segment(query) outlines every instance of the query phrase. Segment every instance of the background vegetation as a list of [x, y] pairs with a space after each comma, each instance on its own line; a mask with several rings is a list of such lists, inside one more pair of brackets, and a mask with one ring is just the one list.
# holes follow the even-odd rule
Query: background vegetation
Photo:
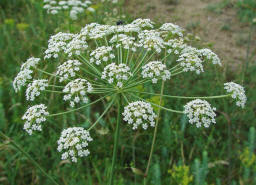
[[[198, 129], [189, 125], [185, 117], [162, 112], [158, 133], [156, 146], [150, 171], [148, 184], [156, 185], [179, 184], [185, 185], [192, 184], [198, 185], [213, 184], [219, 185], [224, 184], [256, 184], [256, 135], [255, 131], [256, 99], [256, 73], [255, 48], [256, 0], [241, 0], [235, 1], [223, 0], [216, 3], [210, 3], [206, 11], [214, 15], [221, 14], [230, 8], [236, 12], [237, 19], [241, 21], [243, 26], [249, 28], [247, 36], [240, 41], [241, 47], [246, 49], [246, 55], [240, 56], [242, 60], [238, 64], [223, 60], [224, 65], [222, 69], [209, 67], [204, 74], [199, 76], [192, 74], [187, 74], [178, 79], [170, 82], [165, 90], [165, 94], [180, 95], [214, 95], [223, 93], [223, 83], [227, 81], [234, 81], [244, 85], [247, 92], [248, 102], [245, 109], [241, 110], [232, 103], [220, 100], [211, 103], [219, 109], [217, 124], [207, 129], [203, 128]], [[114, 7], [107, 6], [100, 2], [95, 4], [96, 13], [87, 12], [76, 21], [70, 20], [67, 14], [55, 16], [48, 15], [42, 7], [42, 1], [30, 0], [0, 0], [0, 122], [0, 129], [28, 153], [60, 184], [78, 185], [83, 184], [93, 185], [97, 184], [101, 185], [106, 183], [110, 168], [113, 144], [113, 131], [115, 119], [110, 113], [100, 124], [93, 136], [95, 139], [91, 148], [92, 155], [76, 164], [71, 164], [67, 161], [61, 161], [60, 156], [56, 150], [56, 141], [63, 126], [75, 124], [82, 117], [86, 117], [85, 126], [89, 124], [91, 120], [97, 119], [99, 107], [85, 109], [78, 114], [52, 120], [49, 120], [49, 126], [40, 134], [30, 137], [23, 130], [23, 123], [21, 117], [29, 105], [25, 102], [24, 93], [15, 94], [12, 85], [12, 80], [19, 70], [20, 65], [30, 56], [41, 57], [50, 36], [60, 31], [68, 31], [75, 32], [88, 23], [95, 22], [113, 24], [120, 19], [128, 22], [135, 18], [129, 11], [129, 2], [121, 2]], [[145, 170], [153, 132], [134, 132], [122, 125], [122, 131], [118, 162], [118, 173], [115, 183], [119, 185], [142, 184], [143, 177], [140, 172]], [[0, 184], [22, 185], [33, 184], [51, 184], [38, 168], [11, 143], [10, 139], [1, 138], [0, 149]], [[194, 35], [199, 24], [193, 23], [186, 25], [188, 32], [193, 32], [185, 38], [193, 45], [200, 47], [209, 47], [214, 48], [219, 46], [212, 43], [208, 43]], [[174, 102], [165, 100], [164, 103], [180, 109], [185, 102]], [[183, 0], [164, 0], [157, 3], [170, 3], [174, 6], [178, 6]], [[54, 97], [49, 97], [49, 103], [53, 106], [59, 103]], [[231, 25], [225, 24], [221, 29], [229, 31]], [[163, 22], [160, 17], [156, 20], [159, 24]], [[158, 97], [153, 97], [150, 101], [155, 101]], [[147, 17], [147, 10], [142, 16]], [[229, 57], [232, 57], [232, 51]]]

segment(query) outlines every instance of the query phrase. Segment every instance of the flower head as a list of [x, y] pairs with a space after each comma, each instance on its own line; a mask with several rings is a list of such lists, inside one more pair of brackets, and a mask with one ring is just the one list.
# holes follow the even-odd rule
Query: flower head
[[164, 42], [162, 38], [160, 36], [160, 32], [153, 30], [145, 30], [141, 32], [140, 32], [138, 36], [139, 37], [139, 41], [138, 46], [143, 47], [147, 50], [149, 51], [154, 50], [158, 53], [162, 52], [161, 51], [164, 47]]
[[63, 92], [65, 93], [69, 93], [66, 95], [64, 95], [63, 100], [66, 101], [70, 101], [70, 106], [73, 107], [74, 107], [75, 103], [79, 103], [81, 100], [83, 103], [87, 103], [88, 101], [88, 97], [87, 99], [86, 93], [91, 92], [92, 92], [92, 86], [87, 80], [78, 78], [70, 82], [64, 87]]
[[195, 127], [199, 127], [203, 126], [207, 128], [213, 123], [214, 124], [216, 123], [215, 119], [216, 115], [214, 111], [216, 110], [216, 108], [212, 108], [208, 102], [204, 100], [198, 99], [197, 99], [187, 103], [184, 107], [185, 108], [184, 112], [187, 116], [189, 119], [189, 123], [194, 124], [197, 126]]
[[24, 129], [30, 136], [33, 132], [34, 131], [41, 131], [42, 129], [41, 123], [46, 121], [46, 116], [50, 115], [48, 114], [50, 113], [46, 111], [47, 107], [43, 104], [39, 104], [41, 105], [36, 105], [29, 108], [23, 116], [22, 119], [26, 121], [24, 125]]
[[170, 79], [171, 73], [166, 69], [166, 65], [161, 63], [160, 61], [154, 61], [150, 62], [142, 67], [142, 77], [145, 78], [152, 78], [152, 83], [157, 83], [158, 79], [161, 78], [165, 81], [168, 79]]
[[231, 93], [231, 97], [236, 100], [236, 105], [240, 107], [244, 108], [245, 104], [247, 100], [247, 97], [246, 97], [244, 88], [240, 85], [233, 82], [229, 82], [224, 84], [224, 89], [229, 93]]
[[16, 93], [17, 92], [21, 89], [21, 87], [25, 86], [27, 81], [31, 79], [32, 79], [32, 75], [33, 71], [28, 69], [24, 69], [18, 73], [13, 82], [13, 86]]
[[70, 18], [74, 20], [75, 20], [78, 18], [78, 14], [81, 14], [86, 9], [89, 11], [91, 11], [92, 7], [90, 7], [91, 3], [91, 1], [87, 0], [49, 0], [44, 0], [44, 6], [43, 8], [47, 10], [47, 13], [54, 15], [58, 14], [61, 11], [69, 10]]
[[109, 42], [114, 45], [115, 45], [116, 49], [117, 48], [121, 47], [125, 49], [130, 49], [135, 52], [136, 50], [135, 37], [128, 36], [124, 34], [117, 34], [119, 35], [114, 35], [110, 40]]
[[149, 19], [142, 19], [140, 18], [135, 20], [130, 24], [133, 24], [141, 28], [153, 28], [154, 26], [153, 27], [154, 23]]
[[130, 69], [127, 65], [123, 64], [116, 65], [115, 63], [111, 63], [105, 67], [101, 77], [102, 79], [106, 79], [107, 80], [109, 84], [113, 84], [120, 88], [122, 88], [124, 80], [125, 81], [127, 81], [130, 76], [132, 76], [132, 72], [131, 74]]
[[62, 82], [68, 79], [76, 76], [76, 72], [77, 72], [81, 69], [78, 67], [82, 64], [77, 60], [69, 60], [65, 62], [64, 63], [57, 67], [57, 69], [56, 76], [57, 74], [60, 78], [59, 77], [59, 82]]
[[21, 69], [21, 71], [27, 69], [31, 69], [32, 66], [32, 68], [37, 66], [40, 60], [40, 58], [30, 57], [32, 58], [27, 59], [27, 61], [26, 62], [22, 64]]
[[112, 48], [112, 47], [101, 46], [101, 47], [96, 48], [95, 50], [91, 52], [90, 57], [91, 55], [90, 62], [92, 63], [96, 63], [94, 64], [99, 65], [103, 62], [108, 62], [110, 60], [115, 58], [115, 56], [112, 52], [111, 54]]
[[198, 74], [201, 74], [199, 73], [204, 72], [203, 64], [203, 60], [198, 56], [197, 50], [196, 48], [188, 47], [183, 50], [181, 55], [179, 57], [177, 61], [178, 61], [183, 68], [184, 73], [185, 72], [190, 71], [195, 71], [197, 75]]
[[149, 126], [154, 127], [155, 125], [155, 120], [156, 116], [150, 103], [148, 103], [141, 101], [138, 101], [130, 103], [124, 108], [124, 112], [122, 114], [124, 118], [122, 119], [127, 122], [133, 126], [133, 129], [137, 129], [141, 124], [142, 128], [146, 130]]
[[166, 31], [167, 33], [171, 33], [173, 35], [178, 35], [179, 37], [183, 37], [183, 32], [184, 30], [179, 26], [172, 23], [164, 23], [159, 29], [162, 31], [164, 31], [166, 35]]
[[41, 80], [35, 80], [31, 83], [28, 86], [26, 92], [26, 99], [29, 101], [34, 101], [36, 97], [40, 95], [40, 91], [46, 90], [45, 89], [47, 86], [48, 88], [48, 80], [44, 79], [39, 79]]
[[88, 143], [92, 141], [93, 140], [90, 136], [89, 132], [83, 128], [81, 127], [71, 127], [73, 128], [68, 128], [63, 130], [59, 139], [57, 142], [58, 143], [58, 147], [57, 150], [62, 153], [62, 155], [61, 159], [64, 160], [69, 159], [73, 162], [77, 162], [77, 158], [81, 157], [85, 157], [89, 155], [90, 153], [88, 149], [87, 150]]

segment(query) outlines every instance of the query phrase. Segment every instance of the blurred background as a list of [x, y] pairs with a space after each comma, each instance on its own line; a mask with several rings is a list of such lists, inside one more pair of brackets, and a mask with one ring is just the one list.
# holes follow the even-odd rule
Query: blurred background
[[[209, 48], [219, 55], [223, 64], [222, 68], [207, 68], [203, 75], [186, 74], [168, 84], [164, 94], [193, 96], [223, 94], [223, 82], [235, 81], [245, 87], [248, 100], [245, 109], [239, 109], [234, 103], [222, 100], [211, 102], [218, 110], [217, 124], [207, 129], [203, 128], [196, 128], [189, 125], [186, 117], [162, 112], [155, 151], [149, 175], [149, 184], [156, 185], [187, 185], [191, 184], [200, 185], [212, 184], [221, 185], [245, 185], [256, 184], [256, 137], [255, 133], [256, 119], [256, 0], [121, 0], [116, 3], [106, 0], [93, 1], [94, 12], [85, 11], [77, 20], [73, 20], [64, 12], [55, 16], [49, 15], [43, 7], [43, 0], [0, 0], [0, 129], [11, 139], [0, 138], [0, 184], [13, 185], [41, 184], [46, 185], [51, 183], [32, 162], [15, 147], [10, 140], [14, 141], [46, 170], [59, 184], [78, 185], [99, 185], [106, 184], [108, 174], [110, 170], [113, 144], [113, 127], [108, 125], [115, 124], [115, 117], [109, 115], [107, 121], [102, 119], [94, 135], [94, 143], [91, 149], [92, 155], [76, 164], [60, 160], [60, 155], [56, 149], [56, 142], [64, 125], [71, 125], [79, 121], [79, 116], [83, 115], [92, 120], [98, 119], [99, 115], [96, 110], [88, 108], [76, 114], [66, 117], [49, 120], [49, 125], [42, 133], [29, 137], [23, 130], [23, 122], [21, 118], [29, 105], [25, 100], [24, 91], [17, 94], [13, 91], [12, 82], [19, 70], [22, 63], [31, 56], [43, 58], [43, 52], [46, 48], [49, 37], [58, 32], [77, 32], [88, 23], [95, 22], [106, 24], [115, 24], [119, 19], [127, 23], [136, 18], [150, 18], [158, 24], [169, 22], [177, 24], [186, 29], [186, 39], [190, 44], [199, 48]], [[123, 127], [118, 162], [118, 172], [115, 183], [119, 185], [142, 184], [142, 173], [146, 165], [148, 153], [151, 145], [152, 132], [134, 132]], [[184, 104], [183, 100], [177, 101], [167, 100], [163, 103], [178, 109]], [[50, 97], [47, 101], [53, 108], [62, 106], [56, 98]], [[157, 101], [157, 97], [152, 97], [151, 101]], [[85, 121], [83, 125], [90, 124]]]

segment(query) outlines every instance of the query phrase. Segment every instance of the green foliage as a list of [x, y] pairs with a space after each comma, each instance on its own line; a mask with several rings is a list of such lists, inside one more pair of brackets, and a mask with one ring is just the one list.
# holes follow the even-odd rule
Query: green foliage
[[203, 152], [203, 158], [201, 162], [199, 159], [195, 159], [193, 167], [193, 173], [195, 180], [195, 185], [206, 185], [207, 183], [206, 181], [209, 170], [208, 172], [208, 155], [206, 151]]
[[193, 181], [193, 177], [194, 176], [190, 175], [189, 169], [189, 166], [183, 165], [178, 166], [174, 165], [172, 169], [168, 170], [168, 173], [172, 174], [171, 175], [171, 185], [188, 185]]
[[249, 22], [251, 23], [254, 21], [252, 20], [256, 18], [256, 1], [254, 0], [238, 0], [236, 4], [236, 5], [238, 9], [238, 14], [240, 19], [245, 22]]

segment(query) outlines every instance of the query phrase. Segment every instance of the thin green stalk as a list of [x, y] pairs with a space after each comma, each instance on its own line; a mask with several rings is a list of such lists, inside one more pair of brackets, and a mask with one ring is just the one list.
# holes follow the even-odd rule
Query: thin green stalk
[[[147, 165], [146, 170], [144, 174], [144, 179], [148, 178], [147, 177], [151, 162], [153, 154], [155, 144], [156, 140], [156, 138], [158, 127], [159, 120], [160, 114], [161, 109], [159, 108], [158, 107], [158, 111], [156, 120], [156, 124], [154, 129], [154, 133], [153, 137], [152, 142], [150, 153]], [[161, 90], [161, 95], [163, 94], [164, 88], [164, 81], [162, 81]], [[162, 96], [160, 96], [159, 107], [162, 104]]]
[[116, 98], [114, 97], [107, 107], [97, 120], [92, 124], [94, 125], [91, 125], [89, 129], [88, 130], [88, 131], [94, 128], [96, 125], [100, 120], [106, 113], [110, 108], [113, 104]]
[[65, 92], [61, 91], [47, 90], [42, 90], [45, 92], [56, 93], [65, 94]]
[[53, 74], [45, 71], [38, 68], [33, 68], [39, 71], [48, 75], [58, 77], [59, 79], [59, 76]]
[[117, 152], [119, 141], [120, 130], [121, 116], [121, 109], [122, 104], [121, 100], [122, 100], [120, 93], [118, 96], [119, 96], [117, 103], [118, 107], [117, 118], [117, 124], [115, 132], [114, 140], [114, 144], [112, 160], [111, 170], [109, 182], [109, 185], [113, 185], [115, 172], [115, 165], [117, 156]]
[[51, 114], [47, 116], [50, 117], [57, 116], [73, 112], [79, 110], [83, 108], [85, 108], [96, 103], [100, 101], [106, 97], [112, 95], [110, 94], [107, 95], [102, 97], [90, 103], [85, 105], [78, 108], [67, 111], [54, 114]]
[[5, 139], [7, 140], [16, 148], [23, 154], [38, 168], [52, 183], [56, 185], [60, 185], [52, 178], [54, 177], [52, 177], [48, 174], [47, 173], [32, 157], [18, 145], [15, 141], [11, 139], [7, 136], [1, 131], [0, 130], [0, 135]]
[[141, 100], [149, 103], [157, 107], [170, 112], [178, 113], [183, 114], [183, 111], [180, 111], [172, 109], [166, 108], [157, 104], [150, 102], [142, 98], [140, 98], [140, 97], [133, 94], [129, 94]]
[[186, 99], [210, 99], [225, 98], [231, 96], [231, 94], [222, 95], [214, 96], [198, 97], [190, 97], [182, 96], [178, 96], [164, 95], [163, 93], [163, 95], [155, 93], [145, 92], [143, 92], [130, 90], [127, 92], [131, 92], [145, 94], [157, 96], [161, 96], [169, 98], [173, 98]]

